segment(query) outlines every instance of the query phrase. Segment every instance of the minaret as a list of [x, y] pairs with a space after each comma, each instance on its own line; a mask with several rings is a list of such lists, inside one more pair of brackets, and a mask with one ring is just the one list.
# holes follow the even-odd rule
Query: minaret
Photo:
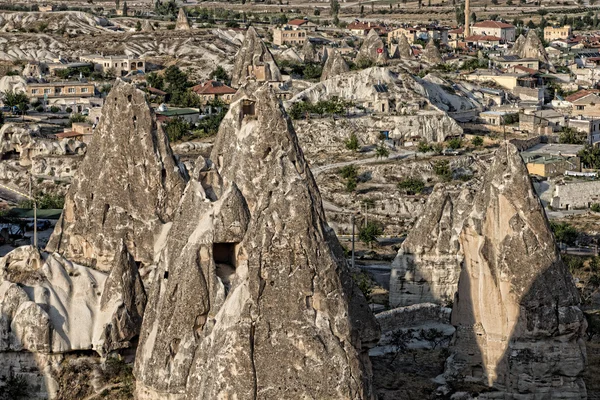
[[464, 10], [465, 14], [465, 18], [464, 37], [465, 39], [470, 36], [470, 9], [470, 0], [465, 0], [465, 8]]

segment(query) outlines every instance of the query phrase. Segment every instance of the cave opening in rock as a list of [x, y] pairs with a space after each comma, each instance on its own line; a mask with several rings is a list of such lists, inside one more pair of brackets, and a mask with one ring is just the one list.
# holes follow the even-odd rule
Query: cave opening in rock
[[235, 250], [236, 243], [213, 243], [213, 258], [215, 265], [215, 270], [216, 274], [225, 287], [225, 294], [227, 295], [231, 286], [231, 281], [235, 274], [236, 263]]

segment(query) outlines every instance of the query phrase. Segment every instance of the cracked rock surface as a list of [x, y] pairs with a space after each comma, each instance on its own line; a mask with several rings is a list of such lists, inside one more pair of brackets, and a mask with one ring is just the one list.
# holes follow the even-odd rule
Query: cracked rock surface
[[269, 86], [243, 87], [238, 93], [220, 128], [210, 160], [199, 159], [176, 212], [170, 232], [162, 250], [150, 292], [136, 359], [137, 395], [139, 399], [359, 399], [372, 399], [371, 370], [367, 352], [379, 339], [379, 328], [363, 296], [351, 279], [337, 238], [326, 222], [319, 191], [298, 144], [291, 121]]

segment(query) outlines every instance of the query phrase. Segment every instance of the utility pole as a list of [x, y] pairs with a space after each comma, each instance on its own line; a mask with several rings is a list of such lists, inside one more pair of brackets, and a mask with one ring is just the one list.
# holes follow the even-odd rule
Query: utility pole
[[352, 226], [352, 239], [351, 262], [352, 270], [354, 270], [355, 264], [355, 214], [352, 214], [351, 220]]

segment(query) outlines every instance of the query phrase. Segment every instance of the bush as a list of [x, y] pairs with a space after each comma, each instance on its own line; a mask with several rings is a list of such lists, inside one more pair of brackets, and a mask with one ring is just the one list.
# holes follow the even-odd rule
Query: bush
[[431, 145], [426, 142], [422, 141], [420, 142], [419, 143], [417, 149], [418, 152], [424, 153], [431, 152], [433, 149]]
[[377, 238], [383, 234], [383, 230], [381, 226], [376, 222], [370, 221], [363, 227], [359, 231], [359, 240], [370, 246], [377, 241]]
[[599, 203], [595, 203], [591, 205], [590, 210], [594, 212], [600, 212], [600, 205]]
[[56, 113], [60, 111], [59, 107], [53, 106], [52, 107], [51, 105], [50, 110], [52, 113]]
[[443, 179], [443, 180], [448, 181], [452, 179], [452, 172], [448, 161], [446, 160], [439, 160], [434, 163], [434, 171], [436, 175]]
[[26, 380], [23, 376], [16, 376], [12, 374], [6, 379], [4, 386], [0, 386], [0, 400], [10, 400], [29, 399], [29, 391], [28, 384]]
[[69, 120], [71, 124], [76, 123], [80, 123], [85, 122], [87, 121], [87, 117], [81, 114], [74, 114], [70, 116]]
[[472, 145], [476, 146], [478, 147], [483, 145], [484, 141], [482, 137], [479, 136], [475, 136], [471, 141]]
[[358, 150], [360, 146], [359, 147], [358, 139], [355, 133], [352, 133], [349, 138], [345, 143], [346, 148], [349, 150], [353, 151], [357, 151]]
[[346, 191], [352, 192], [356, 187], [358, 182], [357, 177], [358, 175], [356, 167], [353, 165], [348, 165], [341, 168], [338, 172], [346, 181]]
[[189, 124], [184, 120], [180, 118], [173, 118], [169, 120], [164, 124], [164, 130], [168, 137], [170, 142], [174, 142], [180, 140], [189, 132], [190, 128]]
[[449, 148], [454, 150], [458, 149], [462, 147], [462, 140], [459, 138], [454, 138], [448, 141], [448, 146]]
[[[37, 204], [37, 209], [62, 209], [64, 206], [65, 197], [60, 195], [54, 194], [45, 193], [43, 194], [39, 194], [35, 196]], [[26, 200], [19, 203], [19, 208], [29, 209], [33, 209], [33, 202], [30, 200]]]
[[389, 150], [385, 145], [383, 142], [376, 148], [376, 154], [377, 158], [387, 158], [389, 155]]
[[417, 178], [407, 178], [400, 182], [397, 185], [400, 190], [404, 190], [408, 195], [412, 195], [421, 193], [425, 187], [425, 183], [421, 180]]
[[65, 112], [70, 113], [74, 112], [72, 111], [74, 110], [70, 107], [67, 107], [65, 110]]
[[38, 106], [34, 109], [38, 112], [42, 112], [44, 111], [44, 107], [40, 105], [41, 106]]
[[561, 243], [564, 243], [568, 245], [574, 245], [578, 237], [578, 233], [576, 229], [572, 226], [568, 224], [563, 222], [564, 223], [551, 222], [550, 224], [556, 240]]

